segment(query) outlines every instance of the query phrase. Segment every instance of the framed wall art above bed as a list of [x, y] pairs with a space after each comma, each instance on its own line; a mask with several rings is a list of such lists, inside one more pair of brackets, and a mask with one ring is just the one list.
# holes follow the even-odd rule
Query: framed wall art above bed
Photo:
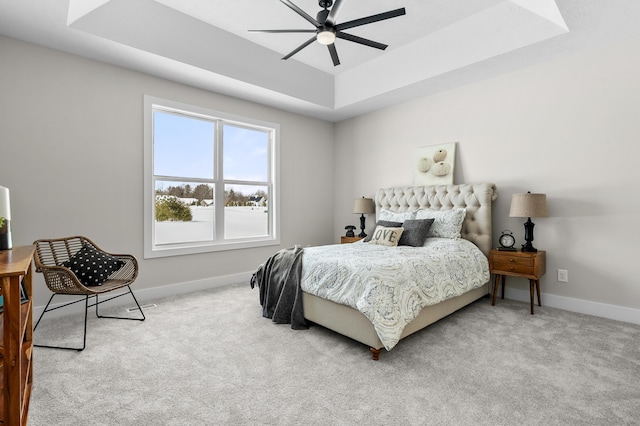
[[442, 144], [422, 147], [417, 148], [415, 159], [413, 183], [414, 186], [436, 185], [450, 185], [454, 183], [455, 160], [456, 150], [456, 142]]

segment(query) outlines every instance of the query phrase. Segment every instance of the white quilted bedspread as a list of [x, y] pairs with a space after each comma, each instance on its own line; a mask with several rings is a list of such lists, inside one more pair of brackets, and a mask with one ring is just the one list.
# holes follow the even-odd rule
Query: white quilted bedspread
[[387, 350], [392, 349], [398, 342], [405, 326], [417, 316], [423, 307], [436, 304], [481, 286], [489, 281], [489, 270], [487, 257], [472, 243], [463, 239], [429, 238], [424, 248], [407, 246], [389, 247], [366, 243], [333, 245], [305, 248], [303, 254], [301, 288], [306, 292], [359, 310], [371, 321], [381, 341]]

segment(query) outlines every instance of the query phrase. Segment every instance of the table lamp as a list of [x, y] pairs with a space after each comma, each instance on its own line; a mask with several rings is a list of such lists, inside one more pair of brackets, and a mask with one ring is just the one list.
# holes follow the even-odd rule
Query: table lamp
[[533, 230], [535, 225], [531, 220], [531, 217], [539, 217], [544, 218], [548, 217], [548, 213], [546, 199], [546, 194], [540, 194], [528, 192], [524, 193], [513, 194], [509, 216], [512, 217], [526, 217], [529, 219], [524, 223], [525, 231], [525, 243], [522, 247], [522, 252], [537, 252], [537, 249], [533, 247], [532, 242], [534, 238]]
[[375, 213], [375, 206], [373, 200], [369, 198], [362, 197], [354, 201], [353, 210], [353, 214], [361, 214], [360, 220], [360, 224], [361, 232], [358, 236], [364, 239], [367, 235], [364, 231], [366, 226], [365, 225], [365, 218], [364, 214], [370, 214]]

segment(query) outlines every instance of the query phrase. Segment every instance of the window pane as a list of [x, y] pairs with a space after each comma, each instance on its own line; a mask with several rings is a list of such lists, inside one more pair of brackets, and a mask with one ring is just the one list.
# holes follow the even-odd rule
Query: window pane
[[280, 244], [277, 191], [279, 125], [145, 95], [144, 100], [145, 121], [144, 132], [144, 256], [149, 258], [275, 245]]
[[243, 128], [227, 124], [223, 126], [223, 162], [224, 179], [231, 180], [238, 180], [258, 182], [268, 182], [268, 168], [269, 160], [268, 156], [270, 132], [261, 130]]
[[269, 234], [269, 204], [268, 187], [264, 186], [234, 185], [225, 185], [225, 203], [224, 214], [225, 225], [224, 227], [225, 239], [229, 239], [251, 237], [264, 236]]
[[154, 162], [154, 175], [164, 176], [212, 179], [214, 174], [213, 164], [214, 134], [214, 123], [191, 117], [163, 112], [155, 111], [153, 124]]
[[155, 181], [155, 245], [209, 241], [214, 240], [214, 214], [213, 185], [192, 182]]

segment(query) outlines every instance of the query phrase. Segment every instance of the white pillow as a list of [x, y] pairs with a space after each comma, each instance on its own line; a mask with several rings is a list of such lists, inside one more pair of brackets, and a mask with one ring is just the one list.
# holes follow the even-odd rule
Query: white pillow
[[461, 233], [462, 225], [466, 216], [466, 208], [458, 208], [450, 210], [418, 210], [416, 214], [416, 219], [435, 219], [428, 231], [428, 237], [435, 237], [455, 239], [461, 238]]
[[388, 246], [397, 246], [402, 234], [404, 229], [402, 227], [398, 228], [386, 227], [378, 225], [373, 233], [370, 243], [373, 244]]
[[380, 214], [379, 212], [378, 220], [390, 221], [403, 223], [406, 220], [411, 220], [416, 218], [416, 211], [400, 212], [395, 212], [385, 209], [381, 209]]

